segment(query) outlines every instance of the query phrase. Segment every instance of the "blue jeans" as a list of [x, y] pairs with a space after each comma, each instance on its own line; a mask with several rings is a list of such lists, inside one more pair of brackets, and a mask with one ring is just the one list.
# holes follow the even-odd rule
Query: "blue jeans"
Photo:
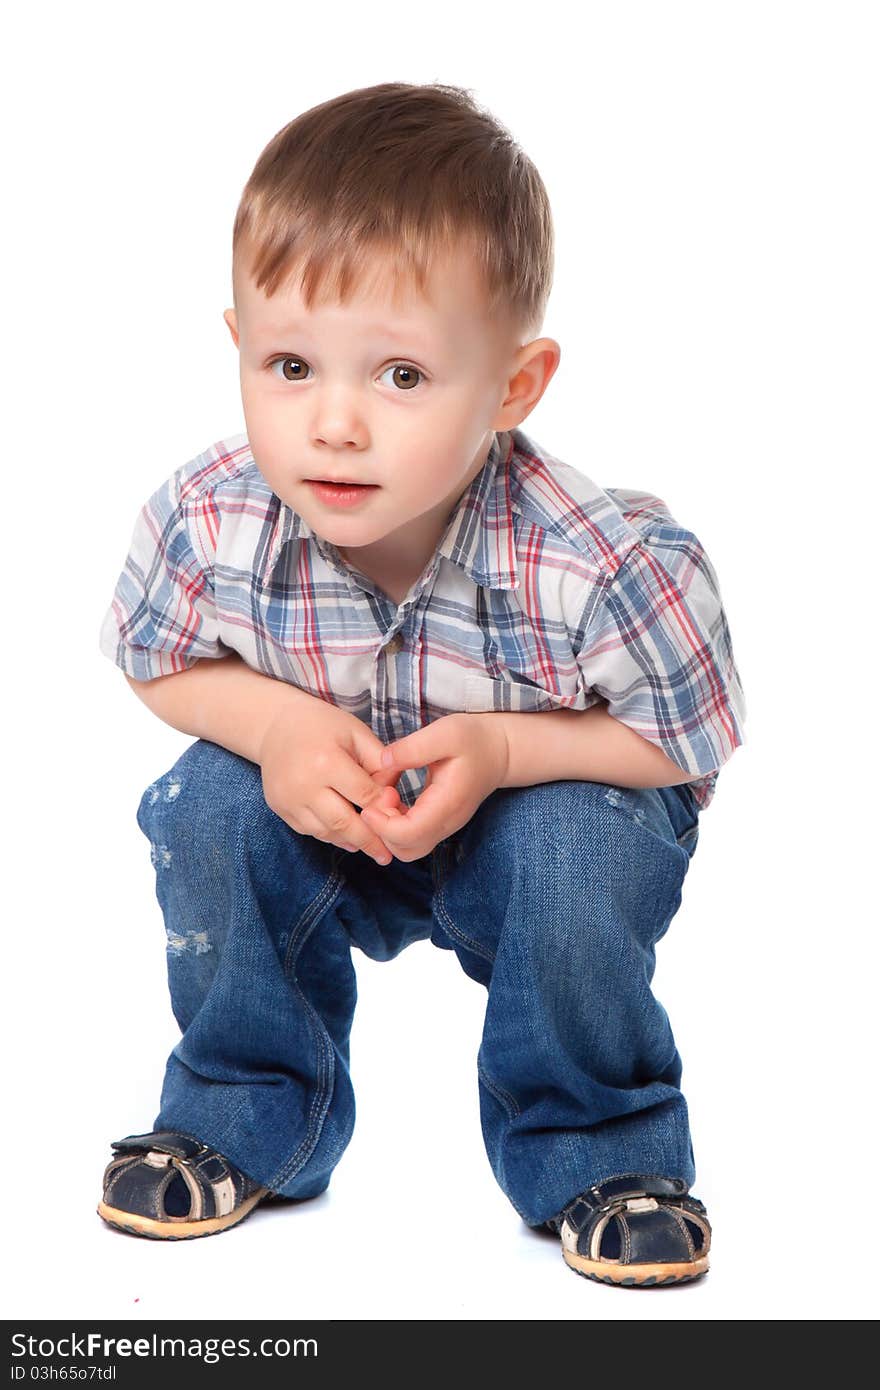
[[165, 918], [170, 1001], [183, 1034], [169, 1057], [155, 1129], [181, 1129], [217, 1149], [251, 1177], [283, 1196], [305, 1198], [323, 1192], [354, 1131], [355, 1101], [349, 1067], [349, 1038], [357, 994], [352, 945], [376, 961], [392, 959], [411, 942], [426, 939], [456, 954], [466, 973], [487, 988], [487, 1006], [477, 1065], [482, 1134], [494, 1176], [518, 1213], [531, 1227], [543, 1224], [584, 1188], [614, 1175], [641, 1172], [695, 1180], [679, 1057], [666, 1012], [650, 991], [656, 947], [680, 904], [682, 884], [698, 838], [698, 806], [687, 786], [635, 790], [582, 780], [495, 790], [466, 825], [421, 859], [380, 867], [363, 853], [348, 852], [293, 830], [265, 804], [259, 766], [213, 743], [198, 740], [141, 797], [137, 822], [151, 843], [158, 899]]

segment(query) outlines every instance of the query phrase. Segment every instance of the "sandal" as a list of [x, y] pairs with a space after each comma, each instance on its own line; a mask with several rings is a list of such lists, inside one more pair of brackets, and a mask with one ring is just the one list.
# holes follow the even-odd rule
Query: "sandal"
[[704, 1203], [687, 1195], [687, 1185], [684, 1180], [642, 1175], [627, 1175], [602, 1182], [578, 1196], [556, 1217], [545, 1223], [561, 1237], [563, 1258], [580, 1275], [616, 1286], [641, 1287], [675, 1284], [696, 1279], [707, 1272], [711, 1233]]
[[185, 1239], [218, 1233], [236, 1224], [248, 1215], [269, 1190], [237, 1169], [224, 1157], [194, 1137], [179, 1132], [161, 1131], [114, 1141], [111, 1147], [119, 1153], [104, 1169], [103, 1196], [96, 1211], [109, 1225], [133, 1234], [159, 1239]]

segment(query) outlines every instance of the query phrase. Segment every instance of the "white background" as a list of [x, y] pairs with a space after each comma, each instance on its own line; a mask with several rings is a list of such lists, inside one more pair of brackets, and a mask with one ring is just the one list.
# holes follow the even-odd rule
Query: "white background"
[[[8, 1317], [779, 1319], [868, 1317], [877, 1204], [876, 1039], [877, 441], [878, 330], [877, 7], [853, 3], [437, 4], [428, 6], [232, 4], [42, 5], [7, 20], [3, 226], [5, 765], [4, 1235]], [[240, 192], [263, 146], [292, 116], [342, 91], [391, 79], [468, 86], [509, 128], [541, 170], [555, 213], [558, 268], [544, 331], [562, 344], [561, 367], [524, 430], [602, 485], [653, 489], [702, 540], [718, 572], [748, 706], [745, 743], [722, 773], [674, 924], [659, 949], [655, 985], [682, 1051], [701, 1195], [715, 1227], [712, 1273], [697, 1285], [641, 1293], [606, 1288], [571, 1275], [554, 1240], [528, 1231], [494, 1182], [480, 1139], [475, 1062], [485, 995], [450, 955], [421, 942], [388, 965], [355, 954], [361, 996], [351, 1045], [358, 1125], [326, 1194], [302, 1207], [263, 1208], [223, 1237], [167, 1246], [114, 1233], [94, 1215], [110, 1139], [151, 1127], [167, 1053], [178, 1037], [165, 987], [164, 934], [147, 844], [134, 819], [140, 792], [192, 742], [150, 715], [98, 648], [98, 635], [141, 503], [176, 467], [215, 440], [243, 429], [235, 353], [221, 314], [231, 302], [230, 231]]]

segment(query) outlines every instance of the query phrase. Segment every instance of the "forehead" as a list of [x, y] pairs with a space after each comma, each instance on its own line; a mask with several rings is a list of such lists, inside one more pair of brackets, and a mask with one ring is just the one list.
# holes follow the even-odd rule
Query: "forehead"
[[292, 268], [286, 279], [270, 297], [256, 287], [245, 262], [233, 267], [237, 309], [256, 331], [274, 333], [319, 319], [355, 318], [360, 330], [378, 335], [428, 329], [441, 333], [447, 328], [460, 330], [462, 320], [468, 320], [485, 329], [488, 322], [488, 304], [474, 255], [464, 248], [430, 262], [423, 289], [387, 256], [374, 255], [360, 281], [352, 286], [344, 303], [336, 297], [330, 272], [330, 286], [322, 286], [320, 297], [307, 307], [302, 293], [300, 264]]

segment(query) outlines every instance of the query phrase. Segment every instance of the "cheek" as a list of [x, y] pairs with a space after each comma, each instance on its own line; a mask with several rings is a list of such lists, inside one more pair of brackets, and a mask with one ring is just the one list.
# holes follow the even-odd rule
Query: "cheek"
[[243, 410], [248, 427], [248, 433], [252, 444], [259, 442], [266, 451], [271, 450], [278, 445], [284, 436], [284, 416], [259, 391], [250, 392], [242, 391]]
[[243, 402], [247, 437], [257, 465], [267, 482], [278, 492], [277, 486], [290, 471], [293, 462], [289, 438], [285, 440], [284, 430], [279, 429], [271, 413]]

